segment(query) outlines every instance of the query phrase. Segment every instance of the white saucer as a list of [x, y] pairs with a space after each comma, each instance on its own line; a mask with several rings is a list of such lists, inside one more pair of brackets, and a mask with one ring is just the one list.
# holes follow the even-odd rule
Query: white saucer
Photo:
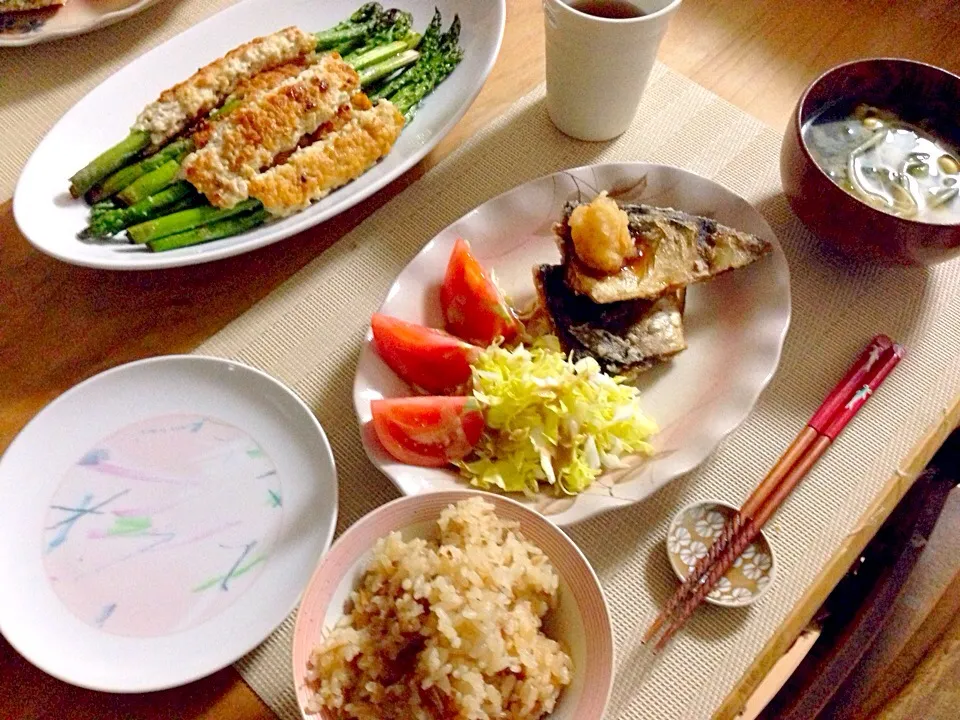
[[112, 692], [143, 692], [181, 685], [221, 669], [254, 648], [293, 610], [318, 560], [329, 547], [337, 518], [337, 483], [332, 453], [317, 419], [293, 392], [263, 372], [231, 361], [199, 356], [164, 356], [116, 367], [75, 386], [41, 411], [14, 440], [0, 462], [0, 579], [0, 631], [21, 654], [47, 673], [77, 686]]

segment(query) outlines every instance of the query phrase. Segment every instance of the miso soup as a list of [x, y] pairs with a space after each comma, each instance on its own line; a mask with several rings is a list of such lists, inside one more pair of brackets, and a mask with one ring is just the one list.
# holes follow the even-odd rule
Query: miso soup
[[862, 104], [843, 112], [827, 110], [806, 123], [802, 130], [803, 138], [815, 161], [836, 184], [859, 199], [882, 211], [898, 216], [931, 223], [950, 224], [960, 222], [960, 162], [957, 148], [920, 126], [905, 122], [892, 112]]

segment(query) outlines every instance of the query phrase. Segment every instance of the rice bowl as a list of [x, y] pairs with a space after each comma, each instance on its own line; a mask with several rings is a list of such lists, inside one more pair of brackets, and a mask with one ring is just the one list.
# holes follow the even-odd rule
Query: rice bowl
[[612, 682], [613, 644], [608, 611], [598, 581], [577, 547], [556, 527], [515, 501], [481, 492], [461, 491], [403, 498], [375, 510], [348, 530], [318, 567], [301, 603], [294, 634], [293, 667], [299, 704], [304, 718], [459, 718], [481, 720], [492, 718], [602, 718]]

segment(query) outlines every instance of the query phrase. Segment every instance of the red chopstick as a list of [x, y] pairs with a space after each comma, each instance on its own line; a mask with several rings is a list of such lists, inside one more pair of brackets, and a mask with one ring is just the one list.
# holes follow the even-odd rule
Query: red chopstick
[[754, 491], [737, 514], [729, 521], [704, 558], [700, 560], [645, 634], [644, 643], [652, 639], [668, 620], [679, 614], [656, 645], [659, 650], [685, 622], [782, 503], [886, 377], [903, 355], [903, 348], [881, 334], [874, 339], [824, 401], [809, 422]]

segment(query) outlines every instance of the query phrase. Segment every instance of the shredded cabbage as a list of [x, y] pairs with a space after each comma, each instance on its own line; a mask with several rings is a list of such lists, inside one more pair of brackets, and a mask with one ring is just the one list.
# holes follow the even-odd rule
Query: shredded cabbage
[[536, 340], [530, 348], [522, 345], [510, 350], [495, 345], [484, 350], [473, 366], [473, 394], [484, 410], [487, 428], [470, 457], [456, 464], [473, 485], [483, 488], [497, 487], [508, 492], [537, 493], [545, 483], [559, 493], [574, 494], [585, 490], [603, 470], [625, 466], [620, 458], [633, 453], [652, 454], [652, 447], [647, 441], [657, 430], [656, 423], [642, 412], [637, 389], [603, 373], [595, 360], [589, 357], [573, 363], [560, 351], [556, 337], [548, 336]]

